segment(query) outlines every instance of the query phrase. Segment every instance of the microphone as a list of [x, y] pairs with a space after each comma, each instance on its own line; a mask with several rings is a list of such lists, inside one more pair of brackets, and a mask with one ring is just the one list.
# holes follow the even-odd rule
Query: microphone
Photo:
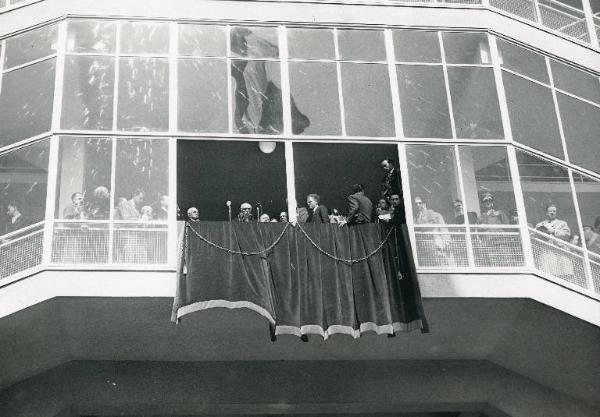
[[262, 206], [260, 202], [256, 202], [255, 205], [255, 206], [259, 207], [263, 207]]
[[226, 203], [226, 204], [227, 207], [231, 207], [231, 203], [232, 204], [230, 200], [229, 199]]

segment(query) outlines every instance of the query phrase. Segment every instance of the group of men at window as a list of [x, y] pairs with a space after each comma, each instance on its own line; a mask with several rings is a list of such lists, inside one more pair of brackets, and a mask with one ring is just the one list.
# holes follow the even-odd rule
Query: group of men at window
[[[311, 193], [306, 196], [307, 207], [300, 207], [296, 209], [297, 221], [301, 223], [336, 223], [341, 226], [377, 222], [390, 222], [405, 223], [400, 177], [392, 158], [386, 158], [381, 163], [382, 168], [385, 172], [381, 185], [381, 196], [377, 208], [365, 193], [365, 188], [362, 184], [356, 183], [351, 186], [351, 192], [347, 198], [348, 206], [347, 215], [341, 215], [337, 209], [329, 210], [321, 201], [321, 197], [315, 193]], [[235, 219], [239, 222], [286, 222], [290, 220], [287, 212], [281, 211], [278, 216], [272, 216], [268, 213], [261, 213], [258, 209], [255, 217], [251, 203], [245, 202], [240, 205], [240, 210]], [[187, 212], [188, 219], [192, 222], [198, 222], [200, 217], [197, 207], [190, 207]]]
[[[135, 189], [132, 193], [130, 199], [119, 197], [114, 211], [114, 219], [118, 220], [145, 221], [151, 221], [153, 220], [164, 221], [168, 220], [168, 213], [169, 199], [167, 195], [163, 195], [155, 202], [149, 205], [144, 205], [145, 193], [142, 189]], [[109, 220], [110, 193], [107, 187], [98, 185], [95, 189], [90, 199], [87, 202], [84, 194], [80, 192], [76, 192], [71, 195], [71, 203], [62, 210], [62, 219], [77, 220]]]

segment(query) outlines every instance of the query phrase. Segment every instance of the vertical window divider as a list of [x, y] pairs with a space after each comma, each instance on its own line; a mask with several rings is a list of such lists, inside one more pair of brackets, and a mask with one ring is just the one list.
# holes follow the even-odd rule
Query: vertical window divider
[[178, 49], [178, 22], [170, 22], [169, 27], [170, 34], [169, 39], [169, 132], [173, 133], [178, 130]]
[[538, 0], [533, 0], [534, 6], [535, 16], [535, 20], [533, 20], [541, 25], [543, 25], [542, 21], [540, 8]]
[[297, 222], [297, 214], [296, 210], [297, 206], [295, 184], [295, 170], [293, 146], [294, 141], [287, 140], [284, 142], [285, 148], [286, 176], [286, 181], [288, 201], [287, 209], [288, 211], [288, 222]]
[[600, 49], [600, 45], [597, 32], [596, 33], [595, 27], [593, 13], [590, 2], [589, 0], [582, 0], [583, 9], [585, 17], [586, 24], [586, 28], [589, 34], [590, 42], [593, 48], [597, 50]]
[[233, 133], [233, 91], [231, 71], [232, 62], [231, 57], [231, 26], [227, 24], [226, 29], [226, 59], [227, 73], [226, 77], [227, 83], [228, 105], [228, 131], [230, 134]]
[[120, 52], [121, 22], [117, 21], [116, 24], [115, 47], [115, 51], [114, 56], [115, 60], [114, 67], [114, 75], [113, 98], [113, 117], [112, 130], [115, 131], [117, 130], [118, 104], [119, 83], [120, 69], [120, 60], [119, 56]]
[[114, 230], [115, 198], [116, 192], [115, 188], [116, 182], [116, 166], [117, 144], [117, 138], [113, 137], [111, 140], [111, 169], [110, 178], [111, 186], [110, 199], [109, 221], [108, 248], [108, 255], [107, 264], [113, 264], [114, 244]]
[[4, 40], [0, 41], [0, 95], [2, 92], [2, 86], [4, 65], [6, 50], [6, 42], [7, 41]]
[[167, 261], [168, 265], [175, 266], [176, 264], [178, 252], [177, 220], [176, 216], [177, 198], [177, 138], [171, 136], [168, 140], [169, 153], [168, 156], [168, 192], [169, 202], [168, 213], [167, 240], [168, 244]]
[[290, 89], [289, 66], [289, 56], [287, 40], [287, 29], [284, 25], [280, 25], [278, 29], [279, 53], [280, 63], [282, 102], [283, 120], [283, 134], [289, 138], [292, 134], [291, 99]]
[[394, 117], [395, 137], [400, 139], [404, 138], [403, 125], [399, 93], [396, 65], [396, 61], [393, 40], [393, 34], [391, 29], [385, 29], [384, 32], [387, 61], [389, 79], [390, 77], [390, 83], [392, 102]]
[[503, 82], [502, 71], [500, 64], [500, 55], [495, 36], [493, 36], [488, 33], [487, 35], [489, 43], [494, 75], [499, 103], [505, 140], [513, 142], [512, 131], [509, 114], [507, 101]]
[[57, 48], [57, 59], [55, 67], [55, 76], [52, 119], [51, 126], [51, 130], [55, 131], [60, 129], [60, 125], [62, 110], [62, 99], [63, 95], [64, 79], [66, 56], [67, 21], [68, 20], [64, 19], [58, 23]]
[[342, 86], [343, 88], [341, 69], [340, 57], [338, 37], [338, 29], [333, 27], [334, 45], [337, 77], [338, 89], [338, 96], [340, 109], [341, 129], [341, 133], [343, 137], [346, 137], [347, 135], [345, 123], [345, 111], [344, 104]]
[[467, 202], [462, 173], [462, 167], [460, 155], [460, 146], [454, 144], [455, 161], [456, 165], [457, 177], [459, 187], [460, 197], [463, 203], [463, 216], [465, 228], [465, 241], [467, 252], [468, 267], [472, 268], [475, 267], [475, 259], [471, 236], [471, 229], [468, 217], [468, 213], [469, 207]]
[[52, 261], [52, 252], [53, 234], [56, 199], [56, 191], [58, 175], [59, 151], [59, 136], [52, 136], [50, 139], [50, 144], [48, 160], [48, 173], [47, 186], [44, 228], [42, 254], [42, 265], [44, 266], [49, 265]]
[[508, 162], [511, 174], [511, 178], [513, 185], [515, 196], [515, 202], [519, 220], [519, 227], [523, 248], [524, 257], [526, 266], [532, 270], [536, 270], [533, 254], [531, 241], [527, 221], [527, 215], [525, 207], [524, 198], [518, 166], [515, 147], [512, 145], [508, 145], [507, 150]]
[[588, 290], [592, 293], [594, 293], [594, 282], [592, 274], [589, 256], [583, 232], [583, 223], [581, 217], [580, 208], [578, 202], [573, 176], [573, 170], [569, 168], [568, 171], [569, 180], [572, 196], [576, 217], [577, 223], [577, 227], [580, 238], [582, 250], [583, 259], [584, 263], [584, 268]]
[[412, 246], [413, 257], [416, 262], [416, 266], [419, 266], [419, 261], [417, 249], [417, 244], [414, 221], [412, 206], [412, 197], [410, 189], [410, 182], [407, 157], [406, 152], [406, 144], [402, 143], [397, 144], [398, 154], [398, 164], [400, 171], [402, 187], [403, 201], [405, 212], [407, 228], [409, 233], [409, 236], [412, 242], [411, 248]]
[[447, 67], [444, 47], [443, 43], [442, 32], [438, 31], [437, 33], [441, 56], [442, 66], [445, 86], [447, 97], [448, 107], [449, 113], [452, 132], [452, 138], [455, 139], [457, 138], [456, 128], [453, 109], [452, 100], [449, 84], [449, 80]]
[[564, 159], [566, 162], [570, 162], [566, 140], [564, 133], [564, 127], [563, 129], [562, 119], [558, 102], [555, 85], [554, 83], [553, 74], [550, 62], [550, 58], [546, 56], [545, 59], [547, 69], [549, 76], [551, 91], [558, 124], [562, 147], [563, 147]]

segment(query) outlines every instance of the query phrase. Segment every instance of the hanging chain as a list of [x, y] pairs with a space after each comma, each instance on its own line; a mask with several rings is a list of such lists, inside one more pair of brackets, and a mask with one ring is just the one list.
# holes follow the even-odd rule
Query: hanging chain
[[290, 225], [290, 223], [286, 223], [286, 225], [283, 229], [281, 233], [278, 237], [273, 243], [263, 250], [255, 252], [238, 251], [223, 247], [218, 244], [211, 241], [206, 238], [198, 233], [191, 225], [189, 227], [194, 233], [197, 237], [209, 245], [226, 252], [230, 254], [237, 254], [247, 256], [253, 256], [260, 255], [269, 251], [275, 247], [280, 241], [283, 237], [285, 233]]
[[306, 232], [298, 222], [297, 226], [301, 231], [310, 243], [320, 252], [328, 257], [337, 261], [345, 263], [351, 265], [362, 262], [368, 259], [373, 256], [382, 249], [385, 244], [388, 240], [391, 234], [395, 230], [395, 226], [391, 227], [387, 234], [385, 238], [380, 244], [377, 248], [368, 254], [360, 258], [354, 259], [346, 259], [338, 257], [326, 251], [319, 246]]
[[[392, 233], [396, 230], [395, 226], [391, 227], [383, 241], [371, 252], [361, 258], [353, 259], [347, 259], [338, 257], [328, 252], [319, 246], [306, 232], [298, 222], [296, 225], [308, 241], [320, 252], [326, 256], [336, 261], [351, 265], [365, 261], [373, 256], [380, 251], [389, 239]], [[198, 238], [209, 245], [230, 254], [237, 254], [247, 256], [254, 256], [263, 254], [273, 249], [281, 240], [292, 223], [287, 223], [283, 230], [274, 242], [266, 248], [260, 251], [251, 252], [245, 251], [238, 251], [228, 248], [226, 248], [216, 243], [211, 241], [199, 233], [190, 225], [186, 222], [186, 231], [188, 226]]]

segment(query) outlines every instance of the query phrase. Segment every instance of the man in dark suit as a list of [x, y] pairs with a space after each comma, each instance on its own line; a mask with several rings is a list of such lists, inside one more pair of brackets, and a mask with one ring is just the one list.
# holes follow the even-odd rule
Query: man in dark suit
[[384, 177], [382, 179], [381, 183], [382, 187], [381, 192], [381, 197], [389, 200], [392, 194], [396, 194], [402, 197], [402, 190], [400, 178], [400, 174], [395, 166], [395, 161], [391, 158], [386, 158], [381, 162], [381, 166], [385, 173]]
[[354, 184], [352, 187], [352, 194], [348, 197], [349, 209], [348, 218], [347, 222], [349, 225], [354, 224], [363, 224], [372, 222], [373, 205], [371, 201], [364, 193], [364, 187], [360, 184]]
[[315, 194], [309, 194], [307, 196], [308, 214], [307, 223], [329, 223], [329, 219], [327, 207], [319, 204], [320, 200], [319, 195]]

